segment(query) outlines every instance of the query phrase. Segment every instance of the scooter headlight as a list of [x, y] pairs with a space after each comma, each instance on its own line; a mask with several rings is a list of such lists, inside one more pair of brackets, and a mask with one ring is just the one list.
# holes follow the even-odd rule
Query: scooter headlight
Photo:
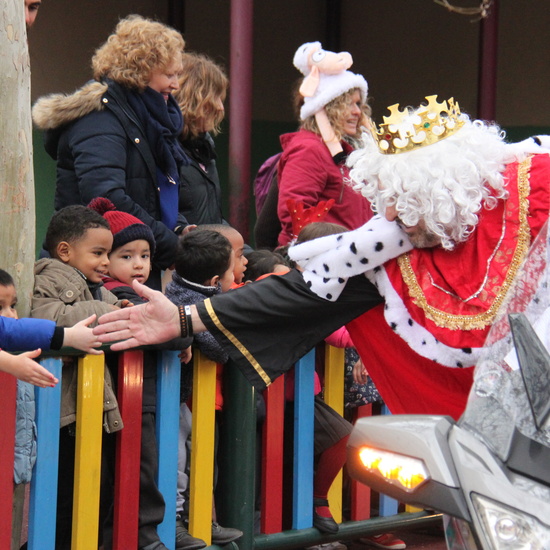
[[371, 472], [380, 476], [389, 482], [408, 492], [412, 492], [421, 484], [430, 477], [423, 461], [418, 459], [391, 452], [385, 451], [370, 447], [361, 447], [359, 450], [359, 457], [364, 467]]
[[472, 499], [479, 519], [484, 526], [484, 530], [495, 550], [545, 550], [550, 548], [550, 526], [542, 524], [538, 519], [522, 511], [514, 509], [476, 494], [472, 494]]

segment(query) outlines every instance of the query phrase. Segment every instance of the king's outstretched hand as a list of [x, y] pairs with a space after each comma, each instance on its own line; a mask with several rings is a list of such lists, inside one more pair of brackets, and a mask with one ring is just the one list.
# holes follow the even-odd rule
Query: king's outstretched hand
[[143, 345], [150, 345], [159, 344], [180, 336], [180, 330], [178, 310], [174, 304], [160, 292], [151, 289], [134, 280], [133, 288], [140, 296], [149, 301], [145, 304], [125, 308], [105, 314], [99, 320], [99, 324], [92, 330], [101, 343], [117, 342], [110, 347], [114, 351], [120, 351]]

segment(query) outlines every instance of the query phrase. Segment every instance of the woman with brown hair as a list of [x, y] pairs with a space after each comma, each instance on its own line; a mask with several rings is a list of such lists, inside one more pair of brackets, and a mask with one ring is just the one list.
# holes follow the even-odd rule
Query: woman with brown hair
[[179, 90], [174, 94], [185, 118], [185, 124], [180, 139], [183, 149], [190, 160], [189, 164], [180, 166], [180, 181], [179, 212], [188, 223], [193, 225], [226, 223], [222, 214], [220, 181], [216, 165], [216, 154], [214, 142], [212, 138], [220, 132], [220, 125], [224, 117], [224, 102], [229, 82], [222, 68], [204, 54], [184, 53], [182, 61], [182, 71]]

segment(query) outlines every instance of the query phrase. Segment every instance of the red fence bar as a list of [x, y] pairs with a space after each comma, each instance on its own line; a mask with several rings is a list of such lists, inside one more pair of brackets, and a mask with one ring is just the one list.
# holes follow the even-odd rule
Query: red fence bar
[[262, 494], [261, 531], [266, 534], [276, 533], [282, 531], [283, 498], [281, 489], [283, 485], [283, 451], [284, 435], [285, 379], [284, 375], [276, 379], [267, 389], [264, 393], [266, 408], [266, 416], [263, 428], [262, 457]]
[[0, 415], [2, 419], [3, 425], [0, 431], [0, 494], [3, 498], [0, 498], [0, 548], [11, 548], [13, 478], [14, 460], [15, 414], [16, 379], [12, 376], [4, 372], [0, 372]]
[[143, 364], [143, 351], [130, 351], [119, 355], [119, 369], [118, 400], [124, 427], [117, 437], [114, 522], [113, 543], [114, 550], [123, 550], [127, 548], [138, 548], [138, 525], [140, 482], [140, 465], [141, 443]]

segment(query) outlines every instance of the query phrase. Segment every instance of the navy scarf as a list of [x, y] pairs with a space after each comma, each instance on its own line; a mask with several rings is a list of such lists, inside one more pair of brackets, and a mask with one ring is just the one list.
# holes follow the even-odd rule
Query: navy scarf
[[179, 138], [183, 128], [183, 117], [178, 105], [173, 96], [169, 95], [167, 103], [162, 95], [148, 86], [143, 92], [129, 91], [127, 95], [129, 104], [135, 112], [143, 126], [150, 147], [153, 153], [157, 167], [157, 177], [160, 197], [161, 220], [171, 231], [176, 227], [178, 216], [179, 188], [179, 166], [189, 164], [189, 160], [186, 156], [179, 142]]

